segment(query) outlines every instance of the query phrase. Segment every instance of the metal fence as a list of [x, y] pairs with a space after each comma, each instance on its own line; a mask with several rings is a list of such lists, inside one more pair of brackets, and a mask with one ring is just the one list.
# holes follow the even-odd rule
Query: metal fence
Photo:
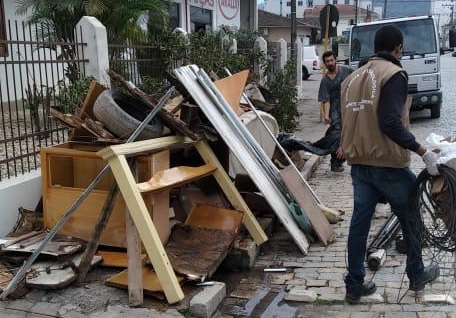
[[69, 86], [76, 77], [82, 76], [79, 66], [86, 61], [83, 56], [84, 46], [80, 30], [71, 31], [68, 37], [62, 38], [55, 38], [51, 29], [45, 25], [30, 25], [24, 22], [12, 21], [6, 21], [6, 40], [0, 40], [0, 45], [3, 49], [0, 54], [0, 180], [11, 178], [38, 168], [40, 164], [38, 155], [40, 148], [63, 142], [67, 135], [67, 129], [49, 116], [50, 107], [56, 107], [60, 105], [59, 94], [64, 88]]
[[163, 75], [166, 69], [164, 52], [160, 49], [160, 30], [152, 31], [149, 30], [148, 34], [139, 34], [134, 37], [130, 37], [126, 39], [119, 38], [112, 34], [108, 34], [108, 48], [110, 68], [123, 76], [127, 79], [139, 86], [144, 86], [155, 79], [164, 79]]

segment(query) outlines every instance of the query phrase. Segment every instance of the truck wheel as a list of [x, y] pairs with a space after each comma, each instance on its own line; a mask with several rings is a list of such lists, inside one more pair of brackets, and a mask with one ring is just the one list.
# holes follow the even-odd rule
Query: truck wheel
[[[113, 90], [105, 90], [99, 95], [94, 104], [93, 108], [93, 112], [96, 118], [105, 125], [107, 129], [120, 138], [127, 139], [131, 134], [141, 123], [147, 116], [150, 111], [150, 109], [148, 105], [141, 101], [132, 97]], [[163, 124], [155, 117], [144, 129], [137, 140], [142, 140], [155, 138], [161, 136], [163, 129]]]
[[437, 104], [432, 106], [431, 109], [431, 118], [439, 118], [440, 116], [441, 103], [439, 103]]
[[304, 65], [302, 68], [302, 80], [307, 80], [310, 76], [310, 75], [306, 67]]

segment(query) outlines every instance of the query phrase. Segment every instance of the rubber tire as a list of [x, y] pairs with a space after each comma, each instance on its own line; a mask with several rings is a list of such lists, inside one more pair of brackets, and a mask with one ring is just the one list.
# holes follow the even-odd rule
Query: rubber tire
[[431, 112], [431, 118], [433, 119], [440, 118], [441, 103], [434, 105], [430, 108]]
[[306, 67], [304, 65], [302, 68], [302, 80], [307, 80], [310, 76], [310, 75]]
[[[103, 123], [108, 130], [121, 139], [127, 139], [136, 129], [147, 116], [150, 111], [151, 111], [149, 106], [143, 102], [128, 95], [112, 90], [105, 90], [99, 95], [94, 104], [93, 108], [93, 112], [96, 119]], [[156, 138], [162, 135], [163, 131], [163, 124], [155, 117], [144, 129], [143, 131], [136, 140], [142, 140]]]

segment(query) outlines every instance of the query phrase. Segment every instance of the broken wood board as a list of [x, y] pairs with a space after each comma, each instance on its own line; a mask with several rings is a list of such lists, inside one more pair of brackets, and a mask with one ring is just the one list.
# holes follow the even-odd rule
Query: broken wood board
[[175, 167], [156, 173], [150, 180], [137, 184], [139, 191], [143, 193], [152, 193], [167, 190], [173, 187], [181, 186], [185, 184], [210, 175], [217, 169], [214, 165], [210, 164], [206, 164], [198, 167], [194, 167], [184, 166]]
[[45, 231], [32, 231], [28, 233], [20, 236], [14, 237], [5, 237], [2, 239], [0, 239], [0, 249], [2, 250], [7, 247], [20, 242], [24, 240], [35, 236], [44, 232]]
[[322, 243], [326, 246], [335, 239], [336, 234], [326, 218], [315, 201], [315, 200], [308, 188], [292, 166], [288, 166], [281, 170], [280, 169], [280, 174], [288, 189], [308, 217], [313, 228]]
[[229, 251], [236, 234], [230, 230], [208, 229], [183, 225], [177, 225], [173, 227], [169, 242], [165, 247], [166, 252], [174, 270], [176, 272], [190, 280], [204, 281], [212, 276]]
[[[61, 256], [74, 254], [82, 249], [83, 246], [81, 242], [76, 241], [73, 237], [55, 236], [44, 248], [41, 254], [48, 255], [56, 257]], [[35, 236], [28, 238], [17, 243], [10, 245], [2, 250], [6, 252], [23, 253], [33, 253], [41, 243], [47, 235], [47, 233], [40, 233]]]
[[[100, 256], [102, 257], [102, 261], [99, 266], [111, 267], [115, 267], [126, 268], [128, 267], [128, 257], [126, 252], [121, 252], [107, 251], [99, 250], [96, 255]], [[146, 254], [141, 254], [141, 260], [143, 264], [143, 266], [146, 262], [147, 257]]]
[[[95, 119], [93, 112], [93, 107], [94, 103], [98, 97], [103, 91], [107, 89], [107, 88], [95, 81], [92, 81], [85, 99], [81, 107], [76, 110], [76, 114], [82, 121], [86, 118]], [[69, 141], [78, 140], [87, 140], [91, 138], [91, 133], [89, 133], [85, 127], [80, 128], [76, 128], [70, 132]]]
[[[42, 289], [57, 289], [67, 286], [77, 279], [77, 269], [81, 261], [82, 253], [65, 262], [38, 262], [32, 265], [26, 275], [25, 281], [27, 286]], [[102, 260], [101, 256], [94, 256], [91, 262], [91, 267], [101, 262]]]
[[209, 229], [213, 229], [228, 230], [237, 233], [242, 221], [243, 216], [243, 212], [235, 210], [229, 209], [225, 209], [214, 206], [196, 203], [184, 224], [194, 227], [199, 227]]
[[249, 70], [245, 70], [214, 82], [214, 85], [218, 88], [220, 92], [229, 104], [235, 113], [239, 116], [245, 112], [240, 106], [241, 97], [244, 92], [245, 87], [247, 79], [249, 74]]
[[[157, 275], [152, 268], [143, 266], [142, 270], [143, 284], [143, 289], [144, 293], [150, 295], [154, 295], [158, 292], [163, 292], [160, 282]], [[128, 289], [128, 270], [126, 269], [111, 277], [105, 281], [105, 284], [109, 286], [125, 289]], [[179, 283], [183, 282], [183, 277], [177, 276]]]
[[[305, 235], [298, 226], [292, 216], [289, 209], [287, 199], [278, 189], [277, 185], [272, 181], [265, 168], [259, 163], [257, 158], [252, 154], [250, 144], [242, 140], [236, 127], [230, 123], [214, 102], [208, 95], [198, 80], [197, 74], [202, 74], [202, 70], [195, 65], [191, 65], [175, 69], [174, 72], [179, 80], [183, 83], [185, 87], [210, 121], [217, 130], [227, 145], [243, 166], [244, 168], [268, 201], [268, 202], [299, 248], [306, 255], [308, 251], [309, 243]], [[224, 107], [223, 112], [232, 112], [230, 107]], [[268, 157], [263, 159], [273, 165]], [[239, 120], [235, 114], [229, 117], [235, 117]], [[250, 134], [247, 130], [245, 134]], [[215, 91], [218, 88], [214, 87]]]
[[58, 120], [63, 124], [72, 128], [78, 129], [80, 132], [84, 131], [84, 140], [91, 141], [104, 141], [109, 142], [120, 143], [121, 141], [119, 140], [107, 130], [106, 130], [101, 122], [94, 120], [90, 118], [81, 119], [74, 115], [65, 113], [65, 114], [58, 111], [53, 108], [50, 108], [50, 112], [52, 116]]

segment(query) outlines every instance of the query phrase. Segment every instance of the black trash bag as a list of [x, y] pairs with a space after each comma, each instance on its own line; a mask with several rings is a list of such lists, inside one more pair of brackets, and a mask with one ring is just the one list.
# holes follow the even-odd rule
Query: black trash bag
[[304, 141], [291, 134], [285, 133], [280, 133], [277, 139], [283, 148], [290, 152], [294, 150], [302, 150], [306, 151], [322, 156], [330, 154], [335, 152], [339, 148], [340, 142], [340, 130], [336, 130], [332, 125], [326, 132], [324, 137], [317, 141], [316, 142]]

